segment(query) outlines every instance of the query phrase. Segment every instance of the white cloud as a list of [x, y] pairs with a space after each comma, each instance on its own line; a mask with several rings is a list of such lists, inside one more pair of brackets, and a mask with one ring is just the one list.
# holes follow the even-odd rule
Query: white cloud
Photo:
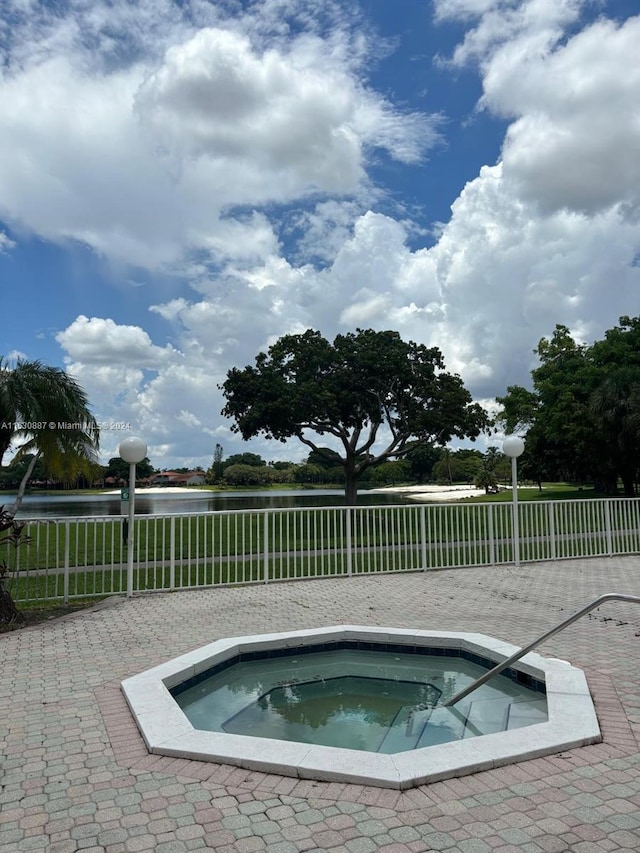
[[570, 326], [587, 319], [590, 333], [595, 337], [606, 323], [614, 323], [627, 305], [632, 304], [640, 277], [631, 264], [638, 233], [615, 209], [591, 217], [562, 210], [542, 217], [535, 204], [519, 199], [499, 167], [485, 168], [479, 177], [468, 185], [454, 205], [452, 218], [432, 254], [439, 273], [449, 346], [458, 369], [467, 377], [467, 366], [473, 359], [490, 366], [491, 383], [474, 386], [477, 394], [486, 395], [513, 382], [526, 382], [532, 362], [531, 351], [541, 336], [550, 334], [559, 321]]
[[[135, 327], [117, 326], [111, 321], [94, 318], [88, 323], [75, 323], [60, 336], [60, 343], [68, 352], [66, 369], [83, 386], [91, 402], [94, 414], [101, 423], [128, 423], [131, 430], [103, 429], [101, 436], [101, 456], [104, 461], [117, 454], [118, 443], [128, 434], [139, 434], [145, 438], [156, 466], [175, 463], [177, 458], [190, 458], [195, 465], [212, 455], [213, 437], [223, 425], [221, 416], [222, 400], [210, 370], [177, 360], [165, 349], [153, 346], [145, 333]], [[109, 357], [105, 359], [106, 350], [102, 337], [105, 330], [112, 340]], [[163, 454], [175, 461], [165, 463]], [[92, 334], [96, 340], [87, 341]]]
[[68, 354], [69, 358], [84, 364], [103, 365], [139, 368], [156, 368], [169, 363], [180, 357], [180, 353], [168, 344], [164, 348], [153, 345], [148, 334], [141, 327], [126, 325], [118, 325], [113, 320], [79, 315], [70, 326], [56, 335], [56, 339]]
[[[202, 158], [198, 174], [215, 186], [223, 204], [242, 204], [295, 198], [310, 191], [352, 192], [363, 178], [361, 138], [350, 124], [358, 98], [348, 74], [337, 69], [296, 66], [296, 56], [284, 56], [274, 49], [257, 55], [247, 38], [223, 29], [208, 29], [199, 31], [190, 41], [169, 50], [163, 64], [144, 81], [136, 95], [136, 108], [142, 122], [152, 130], [153, 137], [172, 156]], [[242, 182], [238, 182], [238, 167], [243, 168]]]
[[508, 58], [516, 58], [517, 62], [544, 53], [561, 38], [568, 25], [575, 23], [588, 0], [434, 0], [435, 15], [436, 21], [458, 20], [475, 24], [466, 32], [462, 42], [457, 46], [451, 59], [454, 65], [461, 66], [471, 61], [478, 61], [486, 71], [488, 64], [496, 59], [503, 61]]
[[345, 201], [332, 199], [318, 203], [312, 210], [303, 211], [296, 217], [295, 226], [303, 230], [303, 235], [298, 244], [298, 251], [302, 257], [325, 263], [333, 260], [345, 242], [352, 237], [354, 223], [359, 215], [367, 209], [360, 202], [351, 200]]
[[163, 442], [172, 445], [173, 454], [179, 453], [179, 448], [188, 449], [189, 456], [202, 456], [212, 453], [215, 429], [224, 423], [220, 413], [222, 404], [215, 377], [207, 367], [199, 367], [193, 364], [174, 364], [158, 373], [141, 391], [133, 409], [135, 419], [142, 434], [148, 435], [153, 443]]
[[[228, 257], [254, 262], [277, 251], [278, 241], [262, 206], [314, 198], [319, 194], [349, 195], [366, 189], [369, 151], [380, 148], [402, 163], [417, 163], [437, 138], [438, 118], [399, 109], [367, 85], [358, 68], [366, 49], [349, 30], [313, 31], [285, 37], [276, 24], [276, 5], [281, 14], [303, 12], [300, 4], [257, 3], [245, 17], [224, 17], [225, 5], [207, 10], [195, 4], [183, 10], [168, 1], [155, 5], [118, 3], [92, 7], [72, 2], [65, 15], [34, 9], [32, 22], [13, 5], [15, 31], [8, 32], [5, 68], [0, 83], [0, 130], [5, 148], [0, 163], [0, 215], [10, 223], [54, 241], [79, 240], [110, 259], [152, 269], [167, 265], [184, 270], [194, 253], [220, 261]], [[322, 15], [319, 6], [307, 10]]]
[[0, 253], [4, 253], [7, 252], [16, 246], [15, 241], [11, 240], [8, 236], [4, 231], [0, 231]]
[[18, 360], [27, 360], [27, 354], [19, 350], [13, 350], [9, 352], [4, 357], [5, 361], [12, 365]]
[[516, 68], [504, 77], [496, 70], [487, 78], [485, 87], [487, 103], [520, 116], [509, 129], [504, 148], [505, 177], [514, 180], [523, 195], [539, 203], [543, 210], [552, 211], [564, 207], [593, 214], [616, 204], [626, 204], [640, 213], [640, 51], [640, 16], [618, 27], [612, 21], [600, 21], [578, 34], [544, 61]]
[[390, 297], [386, 294], [374, 295], [370, 289], [366, 288], [356, 293], [353, 303], [343, 310], [339, 319], [343, 326], [358, 328], [365, 328], [379, 325], [381, 318], [388, 315], [392, 306]]
[[482, 70], [484, 94], [480, 106], [513, 120], [503, 146], [504, 178], [517, 184], [518, 194], [539, 204], [543, 213], [565, 208], [579, 212], [595, 213], [615, 204], [625, 204], [636, 216], [640, 203], [640, 111], [638, 95], [640, 88], [640, 17], [631, 17], [621, 24], [601, 18], [565, 40], [568, 25], [575, 25], [586, 2], [582, 0], [439, 0], [435, 8], [440, 19], [473, 19], [475, 23], [451, 57], [455, 66], [477, 61]]
[[80, 384], [87, 394], [96, 413], [103, 419], [117, 411], [121, 417], [130, 415], [130, 406], [135, 402], [144, 381], [144, 373], [139, 367], [131, 367], [124, 364], [96, 364], [92, 362], [79, 361], [75, 362], [68, 358], [66, 369]]

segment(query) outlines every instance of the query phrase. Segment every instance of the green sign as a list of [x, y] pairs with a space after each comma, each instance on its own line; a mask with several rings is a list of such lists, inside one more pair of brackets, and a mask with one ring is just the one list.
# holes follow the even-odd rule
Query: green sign
[[121, 490], [121, 500], [124, 501], [129, 501], [129, 488], [127, 487], [122, 487]]

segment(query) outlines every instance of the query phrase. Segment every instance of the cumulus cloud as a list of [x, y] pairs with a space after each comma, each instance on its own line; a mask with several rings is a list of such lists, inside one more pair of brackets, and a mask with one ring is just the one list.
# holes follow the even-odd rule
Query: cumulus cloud
[[65, 350], [71, 360], [86, 364], [103, 365], [117, 365], [137, 368], [158, 367], [175, 360], [181, 354], [168, 343], [164, 348], [153, 345], [149, 336], [141, 327], [126, 325], [118, 325], [113, 320], [80, 315], [63, 331], [56, 335], [56, 339]]
[[631, 17], [621, 24], [602, 18], [567, 38], [567, 28], [577, 22], [586, 0], [525, 0], [515, 3], [510, 0], [436, 0], [436, 13], [440, 20], [457, 19], [473, 21], [473, 25], [450, 59], [457, 66], [478, 62], [483, 74], [483, 96], [480, 106], [512, 121], [502, 149], [505, 179], [515, 182], [518, 194], [538, 203], [543, 213], [565, 208], [578, 212], [595, 213], [615, 204], [625, 205], [629, 214], [637, 215], [640, 198], [640, 105], [640, 62], [637, 55], [640, 38], [640, 17]]
[[[102, 423], [127, 424], [130, 432], [144, 436], [156, 465], [164, 465], [162, 455], [192, 459], [194, 465], [210, 454], [215, 428], [219, 423], [220, 398], [215, 379], [209, 367], [199, 367], [192, 362], [186, 365], [184, 356], [168, 346], [163, 348], [153, 345], [147, 333], [138, 327], [118, 325], [109, 319], [89, 318], [80, 316], [57, 337], [66, 354], [66, 369], [82, 385], [93, 405], [94, 413]], [[105, 460], [117, 454], [117, 446], [127, 432], [106, 427], [101, 434], [101, 453]]]
[[592, 214], [616, 204], [626, 205], [637, 214], [640, 210], [640, 101], [640, 62], [637, 57], [640, 40], [640, 16], [618, 26], [613, 21], [599, 21], [574, 37], [535, 68], [535, 62], [504, 77], [496, 71], [487, 77], [485, 89], [488, 103], [519, 116], [509, 129], [503, 151], [505, 175], [517, 183], [522, 194], [538, 202], [545, 212], [563, 208]]
[[[12, 5], [13, 30], [7, 31], [0, 122], [5, 154], [0, 161], [0, 214], [6, 221], [53, 241], [79, 240], [111, 259], [153, 269], [168, 265], [182, 269], [199, 252], [215, 261], [231, 256], [267, 257], [275, 250], [278, 238], [260, 206], [288, 203], [323, 194], [347, 196], [368, 185], [367, 165], [370, 151], [380, 149], [401, 163], [417, 163], [437, 138], [438, 117], [400, 109], [366, 84], [354, 59], [352, 35], [338, 26], [328, 35], [309, 27], [301, 34], [284, 38], [276, 25], [274, 3], [257, 3], [249, 17], [224, 16], [225, 4], [210, 8], [160, 3], [153, 21], [153, 4], [99, 4], [90, 9], [81, 3], [70, 3], [66, 15], [34, 9], [34, 22], [15, 1]], [[302, 11], [299, 3], [279, 4], [280, 15]]]

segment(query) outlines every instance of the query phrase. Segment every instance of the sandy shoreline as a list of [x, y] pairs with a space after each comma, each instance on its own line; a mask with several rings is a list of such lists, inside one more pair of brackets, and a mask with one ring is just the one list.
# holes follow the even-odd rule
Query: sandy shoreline
[[382, 487], [368, 490], [369, 493], [396, 493], [417, 501], [433, 501], [437, 502], [458, 500], [466, 498], [480, 496], [485, 494], [486, 490], [464, 485], [451, 486], [441, 485], [414, 485], [412, 486], [398, 486]]
[[[413, 485], [411, 486], [398, 486], [380, 487], [366, 490], [367, 494], [384, 493], [396, 493], [417, 501], [450, 501], [479, 496], [485, 494], [485, 490], [463, 485], [452, 486], [440, 485]], [[204, 495], [210, 492], [218, 494], [222, 494], [227, 492], [214, 489], [196, 489], [185, 487], [159, 486], [161, 487], [136, 487], [136, 495], [141, 496], [148, 494], [191, 494], [198, 493]], [[110, 495], [120, 495], [120, 488], [104, 493]]]
[[[169, 493], [173, 494], [186, 493], [200, 493], [205, 494], [211, 491], [216, 491], [212, 489], [197, 489], [185, 487], [173, 487], [169, 486], [165, 487], [152, 487], [136, 486], [136, 495], [153, 494], [164, 494]], [[119, 489], [103, 492], [107, 495], [121, 495], [121, 490]]]

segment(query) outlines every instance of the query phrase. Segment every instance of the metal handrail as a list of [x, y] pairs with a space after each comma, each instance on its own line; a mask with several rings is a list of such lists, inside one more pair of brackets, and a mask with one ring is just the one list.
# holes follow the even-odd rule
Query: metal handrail
[[590, 611], [610, 600], [618, 600], [640, 604], [640, 597], [636, 596], [614, 593], [609, 593], [600, 596], [592, 602], [565, 619], [508, 658], [485, 673], [471, 684], [442, 704], [446, 707], [452, 706], [515, 662], [549, 638], [562, 630]]

